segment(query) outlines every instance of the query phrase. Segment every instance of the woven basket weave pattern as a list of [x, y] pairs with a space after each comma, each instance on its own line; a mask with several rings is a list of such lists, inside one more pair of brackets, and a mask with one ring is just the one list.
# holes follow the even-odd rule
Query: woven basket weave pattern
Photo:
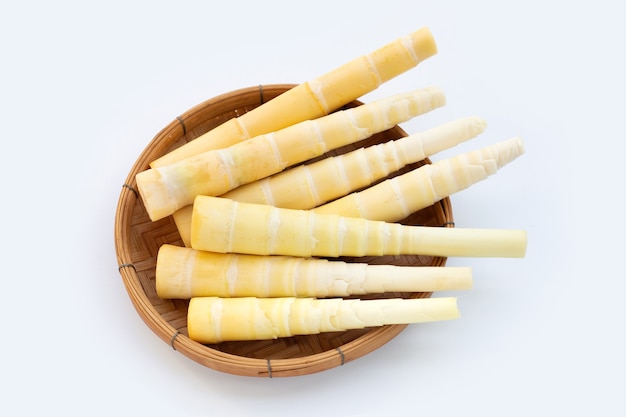
[[[283, 84], [246, 88], [222, 95], [199, 104], [177, 118], [156, 135], [135, 163], [122, 188], [118, 204], [115, 223], [115, 243], [120, 274], [133, 304], [142, 319], [160, 338], [187, 357], [209, 368], [237, 375], [274, 377], [303, 375], [318, 372], [345, 364], [376, 349], [389, 341], [404, 329], [407, 325], [393, 325], [376, 328], [293, 337], [269, 341], [229, 342], [207, 346], [195, 342], [187, 337], [186, 319], [188, 300], [163, 300], [156, 295], [155, 277], [156, 257], [160, 246], [167, 243], [184, 246], [171, 216], [155, 222], [150, 220], [135, 188], [135, 175], [148, 168], [150, 162], [188, 141], [192, 140], [229, 119], [240, 115], [275, 97], [294, 85]], [[451, 203], [447, 198], [432, 206], [413, 214], [401, 222], [406, 224], [453, 227]], [[360, 258], [340, 258], [346, 261], [401, 265], [444, 266], [447, 259], [427, 256], [387, 256]], [[336, 155], [358, 148], [406, 136], [404, 131], [397, 126], [363, 141], [337, 149], [323, 156]], [[392, 293], [370, 295], [362, 298], [400, 297], [407, 298], [429, 297], [431, 293]], [[404, 172], [430, 162], [426, 160], [403, 168]], [[348, 107], [357, 106], [360, 102], [353, 102]]]

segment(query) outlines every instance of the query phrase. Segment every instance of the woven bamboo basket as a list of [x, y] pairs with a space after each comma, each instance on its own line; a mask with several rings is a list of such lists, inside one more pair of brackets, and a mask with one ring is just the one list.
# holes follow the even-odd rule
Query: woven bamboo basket
[[[269, 341], [226, 342], [214, 345], [203, 345], [188, 338], [186, 319], [188, 301], [161, 299], [156, 295], [155, 274], [157, 250], [164, 243], [184, 245], [171, 217], [154, 222], [150, 220], [135, 188], [135, 175], [149, 168], [150, 162], [186, 142], [190, 141], [229, 119], [241, 115], [295, 86], [290, 84], [278, 84], [250, 87], [230, 92], [208, 100], [190, 109], [174, 120], [156, 135], [136, 161], [121, 189], [115, 220], [115, 242], [119, 272], [134, 307], [147, 326], [174, 350], [209, 368], [230, 374], [261, 377], [285, 377], [316, 373], [345, 364], [363, 356], [387, 343], [405, 329], [407, 325], [390, 325], [381, 327], [278, 339]], [[454, 227], [451, 204], [447, 198], [432, 206], [414, 213], [400, 223], [438, 227]], [[361, 258], [340, 258], [349, 262], [384, 263], [398, 265], [445, 266], [446, 258], [425, 256], [388, 256]], [[406, 132], [397, 126], [363, 141], [330, 152], [322, 157], [344, 153], [357, 148], [407, 136]], [[388, 293], [368, 295], [368, 298], [398, 297], [409, 298], [429, 298], [432, 293]], [[400, 171], [404, 172], [430, 162], [427, 158]], [[346, 107], [353, 107], [363, 103], [356, 101]]]

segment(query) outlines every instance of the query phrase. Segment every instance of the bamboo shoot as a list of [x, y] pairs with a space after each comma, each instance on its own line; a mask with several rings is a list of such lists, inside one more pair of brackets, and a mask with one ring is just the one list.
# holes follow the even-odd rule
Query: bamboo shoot
[[156, 273], [156, 293], [162, 298], [188, 299], [201, 296], [234, 297], [337, 297], [392, 292], [428, 292], [471, 289], [472, 283], [471, 269], [467, 267], [436, 267], [416, 266], [372, 265], [313, 258], [214, 253], [166, 244], [160, 247], [157, 258]]
[[305, 121], [278, 131], [258, 136], [223, 149], [208, 151], [167, 166], [149, 169], [136, 175], [137, 187], [151, 221], [159, 220], [192, 203], [196, 195], [221, 195], [243, 184], [249, 183], [282, 171], [288, 167], [321, 155], [330, 150], [364, 139], [445, 104], [445, 96], [439, 88], [431, 87], [392, 96], [353, 108], [336, 112], [318, 119]]
[[422, 28], [407, 36], [399, 38], [369, 54], [357, 58], [317, 78], [301, 84], [239, 117], [230, 120], [190, 142], [152, 162], [151, 167], [165, 166], [212, 149], [223, 148], [259, 135], [269, 133], [306, 120], [318, 118], [332, 112], [375, 89], [383, 83], [411, 69], [437, 52], [436, 45], [429, 28]]
[[453, 228], [413, 226], [328, 214], [318, 214], [313, 211], [279, 208], [267, 205], [237, 202], [229, 199], [209, 196], [198, 196], [195, 200], [192, 214], [191, 245], [194, 249], [224, 253], [243, 253], [261, 255], [317, 256], [326, 257], [353, 256], [413, 255], [475, 257], [524, 257], [526, 249], [526, 232], [522, 230]]
[[348, 195], [313, 209], [317, 213], [338, 215], [390, 222], [396, 222], [405, 218], [409, 215], [487, 178], [524, 153], [523, 141], [518, 136], [480, 149], [429, 164], [396, 177], [386, 180], [371, 187]]
[[378, 299], [374, 300], [297, 298], [293, 297], [269, 298], [244, 297], [240, 298], [196, 297], [190, 300], [187, 319], [189, 337], [199, 343], [212, 344], [228, 341], [261, 340], [268, 340], [299, 335], [308, 335], [395, 324], [406, 324], [439, 321], [456, 319], [460, 316], [456, 298], [452, 297], [405, 299]]

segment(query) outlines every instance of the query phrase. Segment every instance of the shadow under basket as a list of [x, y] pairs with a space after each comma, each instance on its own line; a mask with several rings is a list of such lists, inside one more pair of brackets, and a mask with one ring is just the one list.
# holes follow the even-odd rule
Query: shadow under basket
[[[208, 100], [190, 109], [174, 120], [154, 137], [136, 161], [122, 187], [115, 217], [115, 242], [119, 272], [135, 309], [148, 327], [174, 350], [204, 366], [219, 371], [236, 375], [264, 377], [284, 377], [311, 374], [340, 366], [359, 358], [380, 347], [398, 335], [408, 325], [389, 325], [381, 327], [285, 338], [266, 341], [227, 342], [205, 346], [190, 339], [187, 332], [187, 300], [162, 299], [157, 296], [155, 282], [156, 255], [160, 246], [166, 244], [184, 245], [171, 216], [155, 222], [150, 220], [136, 190], [135, 175], [149, 168], [151, 162], [164, 154], [201, 135], [229, 119], [239, 116], [295, 86], [290, 84], [256, 86], [233, 91]], [[451, 202], [448, 198], [415, 213], [399, 223], [437, 227], [454, 227]], [[386, 256], [361, 258], [339, 258], [348, 262], [365, 262], [373, 264], [383, 264], [423, 266], [445, 266], [446, 258], [427, 256]], [[406, 132], [397, 126], [360, 142], [334, 150], [323, 156], [337, 155], [355, 149], [407, 136]], [[385, 293], [360, 298], [429, 298], [432, 293]], [[431, 162], [427, 159], [406, 167], [395, 175]], [[359, 106], [362, 102], [354, 101], [345, 107]]]

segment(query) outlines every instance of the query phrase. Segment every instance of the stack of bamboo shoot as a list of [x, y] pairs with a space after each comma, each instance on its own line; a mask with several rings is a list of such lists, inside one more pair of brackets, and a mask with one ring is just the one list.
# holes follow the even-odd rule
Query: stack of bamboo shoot
[[343, 256], [424, 255], [447, 257], [524, 257], [526, 249], [526, 233], [522, 230], [445, 228], [403, 225], [398, 221], [491, 175], [523, 153], [523, 142], [518, 137], [414, 169], [386, 180], [394, 172], [473, 138], [485, 131], [486, 122], [476, 117], [463, 118], [399, 139], [356, 150], [336, 157], [317, 158], [331, 150], [357, 142], [444, 105], [446, 99], [441, 89], [430, 87], [399, 94], [349, 109], [338, 109], [435, 54], [436, 46], [426, 27], [291, 90], [245, 114], [231, 120], [150, 164], [150, 168], [136, 176], [139, 194], [152, 221], [172, 215], [185, 246], [162, 245], [157, 255], [156, 286], [159, 297], [189, 299], [188, 328], [190, 338], [204, 344], [235, 340], [258, 340], [377, 326], [454, 319], [460, 315], [455, 297], [417, 299], [389, 298], [361, 300], [357, 296], [395, 292], [430, 292], [471, 289], [471, 269], [463, 267], [417, 267], [350, 263], [336, 259]]

